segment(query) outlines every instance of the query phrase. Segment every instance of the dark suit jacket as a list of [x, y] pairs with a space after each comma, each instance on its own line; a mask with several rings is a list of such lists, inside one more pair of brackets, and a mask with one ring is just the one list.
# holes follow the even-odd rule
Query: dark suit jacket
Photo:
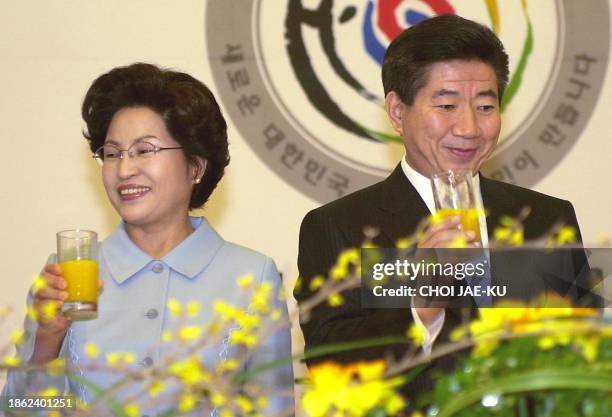
[[[300, 232], [298, 266], [302, 282], [301, 291], [296, 291], [295, 296], [298, 302], [309, 297], [308, 282], [316, 275], [327, 275], [342, 250], [353, 247], [360, 247], [364, 239], [363, 228], [370, 225], [380, 230], [374, 242], [380, 247], [395, 247], [396, 240], [413, 234], [420, 222], [430, 214], [424, 202], [398, 165], [388, 178], [378, 183], [313, 210], [306, 215], [302, 223]], [[360, 289], [355, 289], [345, 293], [345, 303], [339, 307], [319, 306], [313, 311], [309, 320], [301, 324], [307, 349], [321, 345], [358, 339], [394, 335], [404, 335], [412, 320], [411, 309], [362, 309], [360, 303]], [[526, 240], [533, 239], [547, 232], [556, 224], [561, 223], [573, 226], [578, 230], [577, 220], [571, 203], [523, 188], [481, 177], [480, 182], [484, 206], [491, 213], [487, 218], [487, 228], [491, 234], [502, 215], [517, 216], [524, 207], [530, 207], [531, 212], [524, 223]], [[346, 362], [364, 359], [383, 358], [387, 353], [398, 357], [406, 351], [406, 346], [395, 345], [348, 352], [323, 358]], [[436, 342], [447, 339], [449, 333], [460, 321], [460, 312], [447, 310], [444, 327]], [[453, 365], [441, 363], [442, 370]], [[322, 359], [313, 359], [309, 365]], [[492, 259], [492, 269], [496, 265]]]

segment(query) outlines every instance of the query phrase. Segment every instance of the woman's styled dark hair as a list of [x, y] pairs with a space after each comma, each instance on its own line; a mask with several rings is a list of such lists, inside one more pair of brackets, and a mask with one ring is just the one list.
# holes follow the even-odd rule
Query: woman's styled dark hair
[[417, 92], [427, 83], [427, 78], [430, 67], [436, 63], [453, 60], [478, 60], [490, 65], [495, 72], [498, 86], [498, 97], [501, 103], [502, 96], [508, 81], [508, 57], [501, 42], [495, 34], [487, 27], [467, 19], [454, 15], [440, 15], [426, 20], [407, 29], [394, 39], [389, 46], [386, 52], [382, 68], [382, 78], [385, 96], [391, 91], [395, 91], [406, 105], [412, 105]]
[[116, 112], [127, 107], [147, 107], [160, 115], [172, 137], [181, 145], [188, 162], [196, 164], [196, 156], [207, 160], [206, 170], [200, 184], [194, 184], [189, 209], [200, 207], [205, 203], [220, 180], [229, 161], [227, 134], [227, 125], [219, 107], [211, 91], [201, 82], [185, 73], [160, 68], [152, 64], [136, 63], [128, 66], [114, 68], [96, 79], [87, 92], [82, 107], [82, 116], [87, 126], [83, 134], [88, 141], [92, 152], [103, 146], [110, 123]]

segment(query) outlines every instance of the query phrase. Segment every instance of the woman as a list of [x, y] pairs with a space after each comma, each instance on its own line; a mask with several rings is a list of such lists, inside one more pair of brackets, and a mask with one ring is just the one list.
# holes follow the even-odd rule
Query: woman
[[[99, 299], [99, 317], [94, 321], [74, 322], [60, 314], [51, 319], [26, 320], [26, 340], [17, 350], [24, 363], [44, 364], [59, 357], [67, 360], [76, 373], [99, 387], [108, 388], [121, 377], [115, 373], [94, 367], [109, 356], [123, 358], [130, 369], [153, 369], [165, 359], [173, 344], [162, 341], [179, 327], [209, 323], [214, 315], [213, 306], [218, 299], [245, 309], [249, 308], [249, 301], [235, 279], [252, 273], [254, 282], [277, 292], [281, 284], [273, 260], [253, 251], [224, 241], [203, 218], [189, 217], [189, 210], [200, 207], [206, 202], [222, 176], [229, 161], [226, 123], [212, 94], [205, 85], [187, 74], [161, 69], [153, 65], [139, 63], [114, 69], [95, 80], [84, 99], [82, 114], [87, 126], [85, 134], [95, 158], [102, 164], [103, 183], [110, 201], [122, 219], [118, 227], [100, 246], [99, 263], [104, 290]], [[89, 403], [95, 398], [90, 389], [74, 380], [38, 372], [11, 372], [4, 393], [10, 396], [32, 395], [51, 384]], [[286, 328], [269, 335], [243, 357], [242, 370], [248, 370], [278, 358], [290, 355], [290, 333]], [[291, 366], [285, 366], [260, 375], [258, 382], [270, 392], [283, 393], [269, 396], [267, 411], [287, 410], [293, 407]], [[38, 308], [52, 300], [60, 306], [67, 295], [60, 265], [49, 263], [42, 274], [47, 285], [30, 295], [29, 303]], [[224, 329], [217, 342], [196, 353], [210, 371], [220, 363], [227, 363], [242, 345], [238, 342], [232, 344], [231, 333], [241, 329]], [[165, 408], [146, 396], [148, 384], [136, 383], [119, 393], [122, 399], [135, 393], [140, 411], [157, 412]], [[198, 302], [200, 313], [174, 321], [167, 307], [169, 300], [181, 303]], [[269, 297], [270, 306], [286, 318], [286, 306], [274, 295]]]

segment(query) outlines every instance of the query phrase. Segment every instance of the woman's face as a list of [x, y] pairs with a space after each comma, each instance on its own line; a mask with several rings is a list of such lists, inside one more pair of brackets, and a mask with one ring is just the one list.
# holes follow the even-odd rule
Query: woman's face
[[[108, 196], [115, 209], [128, 225], [141, 227], [160, 226], [183, 220], [187, 216], [192, 189], [197, 173], [196, 167], [188, 163], [181, 149], [160, 151], [149, 158], [128, 157], [127, 152], [123, 152], [123, 159], [105, 161], [103, 168], [103, 182]], [[105, 144], [114, 144], [125, 151], [138, 141], [146, 141], [158, 147], [177, 147], [181, 146], [169, 134], [163, 120], [157, 113], [146, 107], [128, 107], [115, 112], [108, 129]]]

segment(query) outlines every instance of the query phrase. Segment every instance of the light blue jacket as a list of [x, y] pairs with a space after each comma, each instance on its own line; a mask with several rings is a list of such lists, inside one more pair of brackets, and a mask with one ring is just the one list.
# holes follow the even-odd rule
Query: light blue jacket
[[[271, 259], [249, 249], [224, 241], [203, 218], [191, 218], [195, 231], [162, 259], [157, 261], [142, 251], [128, 238], [123, 221], [117, 228], [100, 246], [99, 256], [100, 276], [105, 285], [99, 300], [99, 315], [96, 320], [72, 323], [59, 352], [75, 368], [78, 375], [103, 388], [110, 386], [121, 377], [107, 371], [95, 370], [96, 364], [106, 364], [106, 354], [113, 352], [129, 352], [136, 355], [135, 369], [151, 368], [165, 361], [179, 345], [162, 341], [162, 332], [190, 325], [202, 326], [212, 321], [214, 301], [219, 300], [247, 309], [251, 297], [236, 283], [236, 279], [247, 274], [253, 274], [255, 284], [266, 282], [272, 286], [271, 308], [280, 310], [281, 318], [275, 324], [262, 326], [261, 344], [249, 351], [243, 370], [248, 370], [291, 354], [291, 345], [286, 306], [277, 296], [281, 283], [275, 264]], [[51, 385], [58, 387], [84, 401], [90, 403], [96, 396], [83, 385], [64, 377], [53, 377], [44, 372], [9, 372], [3, 394], [10, 397], [32, 395]], [[266, 414], [293, 410], [293, 375], [291, 365], [285, 365], [257, 376], [254, 382], [270, 400]], [[215, 365], [224, 360], [244, 353], [229, 343], [229, 335], [237, 329], [235, 325], [197, 353], [208, 369], [215, 370]], [[167, 408], [155, 403], [172, 393], [172, 388], [155, 399], [150, 398], [145, 384], [133, 383], [130, 388], [120, 391], [117, 398], [126, 398], [130, 395], [136, 395], [143, 415], [153, 415]], [[202, 308], [196, 317], [181, 319], [173, 318], [166, 307], [169, 299], [176, 299], [184, 305], [191, 301], [197, 301]], [[26, 318], [26, 339], [18, 348], [18, 355], [25, 364], [30, 360], [34, 347], [36, 323]], [[100, 348], [101, 355], [95, 360], [84, 353], [86, 343], [93, 343]], [[217, 410], [211, 410], [211, 415], [217, 415]], [[28, 303], [33, 301], [30, 293]]]

